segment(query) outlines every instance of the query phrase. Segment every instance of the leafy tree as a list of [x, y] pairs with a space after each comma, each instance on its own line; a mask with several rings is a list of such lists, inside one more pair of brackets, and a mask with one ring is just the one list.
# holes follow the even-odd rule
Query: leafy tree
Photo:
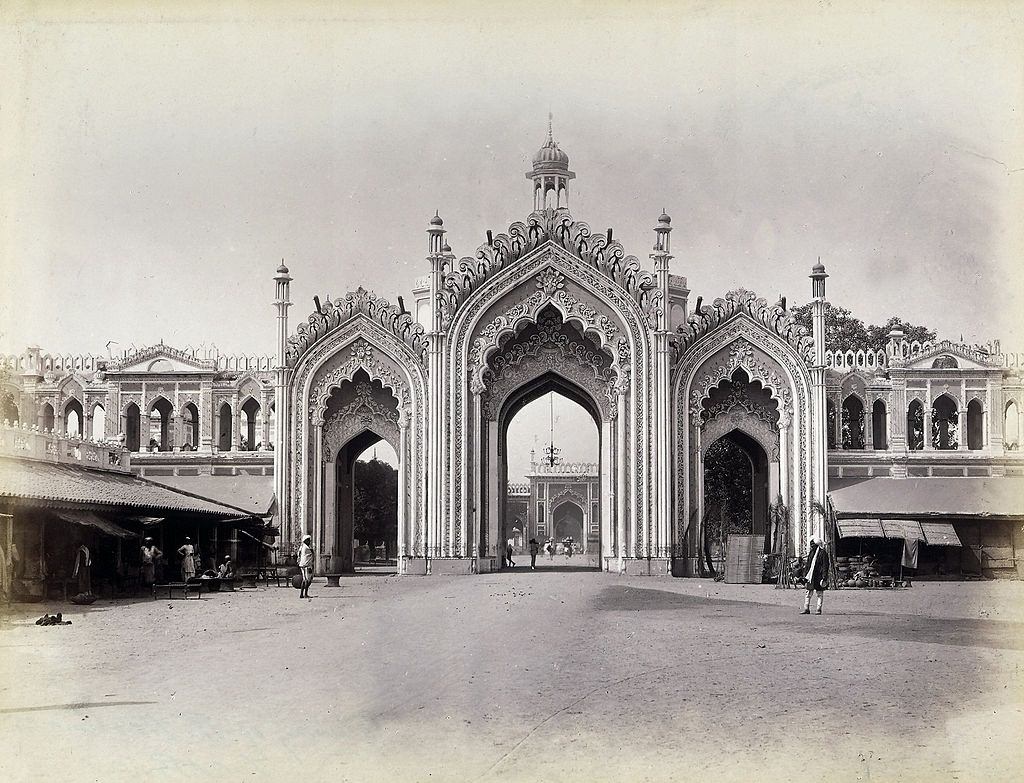
[[[902, 329], [909, 341], [929, 342], [936, 340], [936, 332], [926, 327], [914, 325], [896, 316], [890, 317], [884, 325], [867, 325], [847, 309], [826, 301], [825, 308], [825, 335], [826, 347], [830, 350], [884, 349], [890, 331], [895, 328]], [[791, 309], [791, 313], [810, 333], [812, 324], [812, 302]]]
[[353, 533], [356, 538], [373, 548], [384, 544], [386, 557], [390, 558], [397, 548], [398, 472], [390, 465], [375, 458], [367, 462], [359, 461], [355, 464]]
[[705, 459], [705, 475], [704, 482], [706, 514], [705, 528], [706, 534], [711, 541], [723, 540], [730, 534], [750, 534], [752, 530], [752, 481], [750, 461], [742, 449], [728, 438], [722, 438], [709, 447]]
[[893, 315], [883, 326], [872, 325], [868, 327], [869, 342], [873, 348], [880, 348], [884, 347], [890, 331], [894, 329], [902, 329], [908, 341], [932, 342], [937, 338], [936, 332], [923, 326], [916, 326]]

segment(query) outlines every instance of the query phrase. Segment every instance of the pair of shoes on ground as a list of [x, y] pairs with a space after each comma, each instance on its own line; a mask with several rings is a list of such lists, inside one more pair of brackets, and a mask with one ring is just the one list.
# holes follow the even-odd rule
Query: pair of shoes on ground
[[[800, 613], [806, 615], [811, 614], [811, 613], [809, 609], [805, 609]], [[816, 615], [820, 615], [822, 614], [821, 610], [816, 610], [815, 613]]]

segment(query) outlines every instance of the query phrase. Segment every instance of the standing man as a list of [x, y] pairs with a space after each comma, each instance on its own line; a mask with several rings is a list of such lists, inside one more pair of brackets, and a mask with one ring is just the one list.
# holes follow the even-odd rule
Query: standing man
[[300, 594], [300, 598], [309, 598], [308, 590], [313, 580], [314, 553], [311, 543], [311, 536], [306, 534], [303, 538], [297, 554], [297, 560], [301, 573], [302, 580]]
[[195, 577], [196, 573], [195, 554], [195, 549], [191, 542], [190, 537], [185, 536], [183, 545], [178, 548], [177, 552], [181, 558], [181, 565], [182, 581], [186, 582]]
[[826, 588], [829, 570], [829, 556], [817, 537], [813, 536], [810, 539], [810, 548], [805, 562], [808, 564], [805, 576], [807, 590], [804, 607], [802, 614], [810, 614], [810, 605], [812, 593], [817, 593], [816, 614], [822, 614], [823, 592]]
[[529, 542], [529, 549], [531, 560], [531, 570], [536, 570], [536, 559], [539, 552], [539, 543], [535, 538], [531, 538]]
[[142, 562], [141, 571], [142, 581], [145, 588], [151, 588], [156, 580], [156, 567], [157, 561], [161, 558], [163, 553], [154, 545], [152, 537], [145, 537], [143, 545], [141, 549], [141, 558]]
[[514, 550], [513, 543], [513, 539], [509, 538], [507, 541], [505, 553], [506, 557], [506, 563], [507, 567], [514, 568], [515, 564], [513, 560], [513, 554]]

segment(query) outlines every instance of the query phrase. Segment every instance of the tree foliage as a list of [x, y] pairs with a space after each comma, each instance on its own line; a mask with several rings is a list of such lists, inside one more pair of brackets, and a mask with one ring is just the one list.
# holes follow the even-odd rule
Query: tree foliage
[[353, 532], [355, 538], [372, 547], [384, 545], [388, 558], [397, 549], [398, 472], [390, 465], [375, 458], [367, 462], [357, 461], [355, 467]]
[[[896, 316], [891, 317], [882, 325], [866, 325], [849, 310], [827, 301], [825, 307], [825, 340], [827, 349], [834, 350], [884, 349], [887, 341], [889, 332], [893, 329], [902, 329], [908, 341], [930, 342], [936, 340], [936, 332], [926, 327], [912, 324]], [[812, 302], [791, 309], [791, 313], [810, 333], [812, 325]]]
[[709, 447], [705, 459], [704, 487], [705, 495], [705, 535], [709, 541], [721, 541], [731, 534], [750, 534], [752, 530], [752, 467], [749, 459], [740, 447], [728, 438], [721, 438]]

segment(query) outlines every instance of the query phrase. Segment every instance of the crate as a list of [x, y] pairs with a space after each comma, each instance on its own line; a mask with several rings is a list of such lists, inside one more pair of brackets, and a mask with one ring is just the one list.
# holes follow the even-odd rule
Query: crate
[[725, 568], [725, 582], [739, 584], [758, 584], [762, 583], [764, 535], [728, 535]]

